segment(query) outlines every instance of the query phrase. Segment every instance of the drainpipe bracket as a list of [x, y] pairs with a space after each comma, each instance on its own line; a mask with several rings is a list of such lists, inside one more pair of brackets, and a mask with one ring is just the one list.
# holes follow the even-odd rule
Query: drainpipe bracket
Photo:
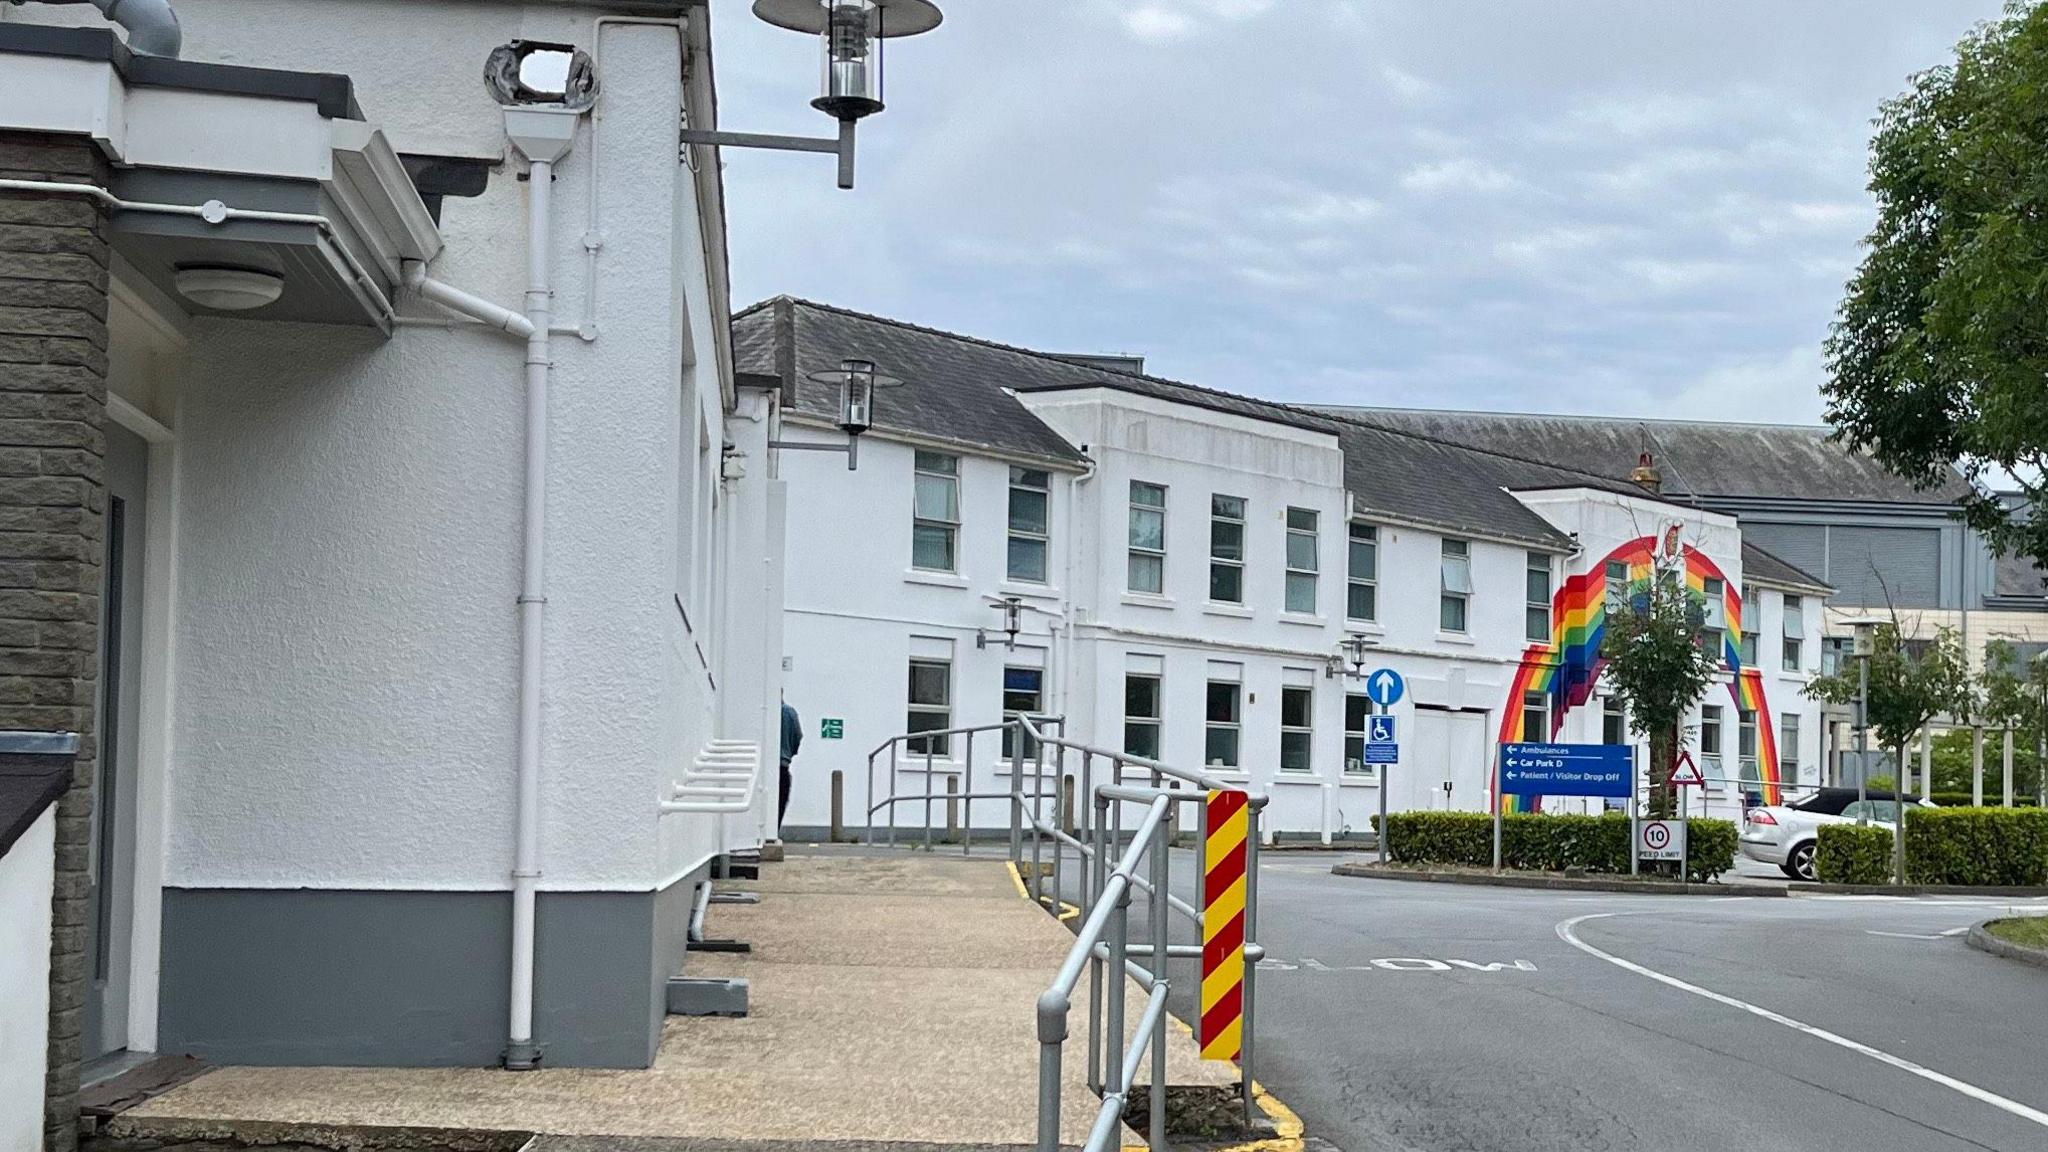
[[508, 1043], [502, 1058], [503, 1067], [509, 1071], [530, 1071], [538, 1069], [543, 1057], [543, 1047], [531, 1041]]

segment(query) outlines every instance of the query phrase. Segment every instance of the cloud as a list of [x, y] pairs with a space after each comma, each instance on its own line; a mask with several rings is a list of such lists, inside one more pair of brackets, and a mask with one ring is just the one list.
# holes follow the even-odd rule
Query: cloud
[[1456, 159], [1420, 164], [1410, 169], [1401, 177], [1400, 184], [1406, 190], [1419, 193], [1462, 192], [1482, 193], [1500, 191], [1513, 187], [1516, 182], [1509, 174], [1483, 162], [1468, 158]]
[[[1998, 13], [2002, 0], [1729, 0], [1715, 8], [1615, 0], [1498, 0], [1481, 6], [1393, 0], [1072, 0], [1061, 4], [953, 3], [938, 33], [891, 44], [888, 110], [861, 125], [859, 187], [841, 193], [821, 158], [727, 149], [725, 177], [736, 302], [787, 291], [1027, 346], [1141, 351], [1158, 371], [1216, 387], [1301, 400], [1806, 421], [1819, 416], [1820, 346], [1874, 211], [1863, 185], [1871, 116], [1912, 72], [1941, 63], [1971, 23]], [[723, 125], [735, 130], [817, 135], [827, 126], [809, 107], [813, 47], [750, 19], [745, 5], [712, 5]]]

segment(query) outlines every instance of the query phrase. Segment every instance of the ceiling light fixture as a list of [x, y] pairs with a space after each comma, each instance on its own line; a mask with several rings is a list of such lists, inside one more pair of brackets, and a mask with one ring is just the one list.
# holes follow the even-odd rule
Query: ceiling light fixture
[[194, 265], [177, 267], [174, 272], [174, 284], [180, 295], [199, 306], [222, 311], [246, 311], [266, 306], [280, 299], [284, 286], [283, 277], [273, 272], [238, 267]]

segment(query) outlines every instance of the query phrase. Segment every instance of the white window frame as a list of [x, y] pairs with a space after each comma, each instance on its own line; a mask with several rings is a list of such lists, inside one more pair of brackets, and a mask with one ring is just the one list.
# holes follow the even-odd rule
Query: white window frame
[[[1205, 684], [1204, 711], [1204, 744], [1202, 756], [1205, 768], [1229, 772], [1239, 770], [1243, 760], [1242, 733], [1244, 694], [1242, 682], [1211, 679]], [[1209, 710], [1209, 694], [1219, 687], [1230, 689], [1232, 705], [1232, 719], [1218, 720], [1211, 718]], [[1227, 731], [1232, 737], [1233, 759], [1227, 763], [1212, 762], [1209, 739], [1211, 735]]]
[[1726, 582], [1719, 578], [1708, 577], [1703, 579], [1703, 596], [1704, 600], [1701, 636], [1702, 644], [1716, 664], [1725, 664], [1725, 646], [1727, 621], [1725, 607]]
[[[1163, 596], [1165, 591], [1164, 570], [1166, 555], [1166, 518], [1169, 493], [1166, 485], [1132, 479], [1129, 484], [1128, 497], [1129, 519], [1127, 531], [1127, 591], [1143, 595]], [[1159, 544], [1158, 548], [1142, 547], [1136, 543], [1136, 525], [1140, 517], [1155, 514], [1159, 522]], [[1157, 586], [1150, 588], [1139, 587], [1135, 578], [1140, 559], [1156, 561]], [[1138, 498], [1141, 489], [1158, 492], [1158, 504], [1141, 503]]]
[[[1519, 708], [1520, 716], [1518, 727], [1522, 743], [1548, 743], [1551, 739], [1551, 698], [1548, 692], [1533, 691], [1523, 693]], [[1532, 736], [1528, 730], [1528, 722], [1532, 713], [1540, 716], [1537, 734]]]
[[1762, 615], [1762, 606], [1759, 593], [1752, 587], [1744, 587], [1742, 591], [1742, 626], [1738, 644], [1738, 654], [1744, 668], [1758, 668], [1760, 648], [1759, 634]]
[[1804, 670], [1804, 596], [1788, 594], [1782, 597], [1781, 648], [1781, 670], [1801, 674]]
[[[1320, 536], [1320, 516], [1318, 510], [1289, 506], [1284, 513], [1285, 534], [1283, 552], [1285, 571], [1282, 608], [1285, 612], [1296, 615], [1316, 615], [1319, 600]], [[1308, 546], [1307, 567], [1298, 567], [1293, 553], [1295, 542], [1305, 540]], [[1306, 608], [1296, 606], [1296, 588], [1307, 588]], [[1305, 518], [1306, 527], [1297, 527], [1297, 516]]]
[[[1018, 665], [1005, 665], [1002, 669], [1002, 681], [1000, 685], [1000, 699], [1003, 721], [1007, 723], [1023, 715], [1042, 715], [1045, 699], [1045, 670], [1041, 667]], [[1012, 672], [1032, 673], [1038, 677], [1038, 685], [1036, 690], [1037, 706], [1027, 711], [1011, 708], [1009, 698], [1011, 691], [1008, 681]], [[1015, 748], [1013, 737], [1016, 729], [1006, 727], [1001, 731], [1000, 754], [1004, 763], [1011, 763]], [[1036, 740], [1027, 740], [1023, 748], [1024, 760], [1035, 763], [1038, 749]]]
[[[1210, 602], [1240, 606], [1245, 602], [1244, 560], [1246, 551], [1248, 502], [1245, 498], [1212, 492], [1211, 500], [1208, 598]], [[1235, 597], [1227, 599], [1216, 595], [1216, 576], [1221, 569], [1234, 572], [1237, 584]], [[1235, 528], [1237, 538], [1234, 556], [1225, 555], [1219, 549], [1217, 534], [1219, 528]], [[1235, 502], [1235, 515], [1227, 514], [1221, 506], [1226, 501]]]
[[1369, 696], [1362, 693], [1346, 693], [1344, 721], [1344, 757], [1343, 774], [1348, 779], [1378, 781], [1380, 774], [1379, 766], [1366, 763], [1364, 758], [1371, 717], [1375, 711], [1373, 702]]
[[[1050, 545], [1052, 513], [1052, 487], [1050, 470], [1012, 466], [1009, 470], [1009, 500], [1007, 526], [1006, 578], [1013, 582], [1043, 585], [1049, 584], [1052, 561]], [[1044, 514], [1042, 528], [1037, 531], [1017, 526], [1017, 500], [1020, 492], [1038, 495], [1043, 500]], [[1036, 577], [1018, 574], [1017, 549], [1020, 542], [1039, 546], [1043, 567], [1041, 574]], [[1041, 482], [1035, 486], [1029, 482], [1033, 476]]]
[[[1525, 638], [1531, 642], [1548, 643], [1552, 638], [1552, 597], [1554, 593], [1554, 567], [1551, 556], [1545, 553], [1531, 551], [1526, 554], [1525, 585]], [[1540, 575], [1542, 592], [1539, 597], [1529, 585]], [[1540, 612], [1541, 626], [1535, 625]]]
[[[953, 664], [951, 660], [932, 657], [912, 656], [908, 662], [908, 676], [906, 684], [906, 715], [937, 715], [941, 721], [935, 729], [953, 728], [952, 695]], [[937, 703], [917, 701], [910, 693], [915, 681], [915, 671], [920, 664], [940, 668], [944, 673], [945, 699]], [[930, 752], [934, 758], [950, 758], [950, 736], [929, 737]], [[923, 749], [912, 750], [920, 737], [913, 736], [905, 744], [906, 753], [921, 758], [926, 755]]]
[[1761, 782], [1759, 759], [1759, 714], [1749, 709], [1737, 708], [1738, 732], [1736, 757], [1738, 766], [1737, 781], [1737, 791], [1747, 790], [1745, 786], [1753, 780]]
[[1801, 713], [1786, 712], [1780, 714], [1778, 729], [1779, 758], [1781, 779], [1786, 775], [1784, 770], [1789, 762], [1791, 769], [1789, 783], [1799, 783], [1800, 747], [1803, 738]]
[[[1379, 545], [1376, 525], [1352, 520], [1347, 527], [1347, 583], [1345, 608], [1347, 620], [1369, 623], [1377, 622], [1378, 551]], [[1370, 614], [1361, 617], [1352, 613], [1352, 590], [1364, 589], [1370, 602]], [[1360, 575], [1358, 559], [1362, 547], [1368, 560], [1370, 575]]]
[[[1310, 775], [1315, 773], [1314, 746], [1314, 721], [1315, 695], [1313, 685], [1299, 685], [1290, 684], [1281, 686], [1279, 716], [1280, 746], [1279, 771], [1289, 775]], [[1287, 723], [1288, 702], [1291, 693], [1306, 696], [1305, 710], [1306, 724], [1292, 725]], [[1297, 737], [1306, 742], [1304, 765], [1292, 768], [1287, 765], [1289, 737]]]
[[[1163, 754], [1163, 717], [1165, 699], [1163, 674], [1156, 672], [1140, 672], [1127, 670], [1124, 674], [1124, 728], [1123, 749], [1127, 754], [1144, 756], [1149, 759], [1161, 759]], [[1154, 714], [1149, 716], [1135, 715], [1130, 712], [1130, 687], [1133, 679], [1148, 680], [1152, 683]], [[1131, 733], [1134, 728], [1150, 729], [1153, 750], [1149, 753], [1139, 752], [1132, 748]]]
[[[959, 570], [960, 488], [960, 457], [955, 454], [920, 449], [913, 452], [913, 541], [911, 563], [913, 570], [954, 573]], [[918, 490], [926, 481], [944, 484], [950, 493], [951, 519], [924, 516], [917, 497]], [[947, 564], [942, 568], [919, 563], [917, 543], [919, 529], [943, 531], [947, 549]], [[950, 468], [939, 468], [938, 461], [950, 462]]]
[[1700, 741], [1701, 771], [1711, 790], [1719, 791], [1727, 775], [1723, 706], [1716, 704], [1701, 704]]
[[[1470, 600], [1472, 596], [1471, 544], [1468, 540], [1446, 537], [1440, 543], [1440, 597], [1438, 629], [1443, 632], [1461, 635], [1470, 633]], [[1459, 627], [1450, 627], [1445, 620], [1446, 611], [1454, 601], [1458, 605]]]

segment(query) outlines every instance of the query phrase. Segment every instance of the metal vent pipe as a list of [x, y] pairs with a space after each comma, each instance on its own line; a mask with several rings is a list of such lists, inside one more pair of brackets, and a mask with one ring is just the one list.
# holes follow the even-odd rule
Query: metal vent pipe
[[[42, 2], [61, 4], [90, 3], [104, 14], [107, 19], [128, 31], [128, 47], [134, 51], [156, 56], [176, 58], [181, 52], [182, 36], [178, 18], [169, 0], [42, 0]], [[27, 0], [11, 0], [17, 5]]]

